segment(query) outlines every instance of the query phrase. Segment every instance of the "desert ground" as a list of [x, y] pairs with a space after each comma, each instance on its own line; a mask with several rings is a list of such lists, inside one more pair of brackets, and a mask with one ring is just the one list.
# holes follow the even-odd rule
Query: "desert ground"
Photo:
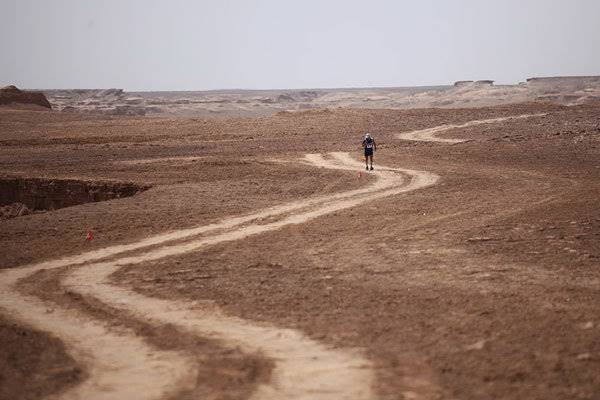
[[63, 112], [82, 112], [110, 115], [153, 116], [184, 116], [191, 117], [202, 116], [219, 117], [242, 116], [266, 116], [278, 112], [294, 112], [314, 109], [333, 108], [374, 109], [463, 108], [483, 107], [528, 102], [550, 102], [563, 105], [577, 105], [600, 101], [600, 76], [581, 77], [531, 77], [518, 84], [495, 84], [493, 80], [468, 81], [458, 81], [451, 85], [426, 86], [416, 87], [314, 89], [179, 91], [143, 92], [127, 92], [121, 89], [43, 90], [53, 108]]
[[[553, 98], [512, 97], [490, 105], [454, 103], [435, 107], [398, 107], [355, 105], [289, 107], [290, 99], [276, 99], [277, 106], [247, 115], [228, 109], [214, 116], [195, 110], [150, 113], [110, 112], [97, 103], [80, 107], [63, 95], [60, 105], [47, 93], [53, 108], [7, 105], [0, 107], [0, 250], [0, 399], [577, 399], [600, 399], [600, 106], [584, 87], [585, 97], [572, 98], [557, 89]], [[365, 171], [360, 142], [365, 131], [372, 132], [378, 144], [374, 171]], [[468, 82], [469, 91], [481, 85]]]

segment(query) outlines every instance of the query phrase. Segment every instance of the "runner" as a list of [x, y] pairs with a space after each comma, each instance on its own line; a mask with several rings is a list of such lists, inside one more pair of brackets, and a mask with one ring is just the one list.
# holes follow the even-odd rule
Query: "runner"
[[376, 149], [376, 143], [369, 133], [366, 133], [362, 143], [364, 150], [365, 162], [366, 166], [366, 170], [369, 170], [369, 157], [370, 159], [370, 170], [373, 170], [373, 154]]

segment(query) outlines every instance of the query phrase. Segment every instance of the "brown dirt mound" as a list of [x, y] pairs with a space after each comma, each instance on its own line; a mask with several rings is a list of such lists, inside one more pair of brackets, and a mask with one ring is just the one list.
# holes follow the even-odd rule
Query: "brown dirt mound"
[[17, 104], [29, 104], [38, 105], [47, 108], [52, 108], [51, 105], [44, 94], [40, 92], [29, 92], [23, 91], [12, 85], [2, 88], [0, 88], [0, 105]]

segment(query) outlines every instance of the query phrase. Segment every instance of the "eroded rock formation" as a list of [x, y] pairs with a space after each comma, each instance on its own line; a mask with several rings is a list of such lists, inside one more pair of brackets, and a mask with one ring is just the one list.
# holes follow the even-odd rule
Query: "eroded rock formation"
[[0, 88], [0, 105], [21, 104], [31, 104], [41, 106], [47, 108], [51, 108], [51, 105], [44, 94], [40, 92], [35, 92], [23, 91], [19, 89], [14, 85], [10, 85], [2, 88]]

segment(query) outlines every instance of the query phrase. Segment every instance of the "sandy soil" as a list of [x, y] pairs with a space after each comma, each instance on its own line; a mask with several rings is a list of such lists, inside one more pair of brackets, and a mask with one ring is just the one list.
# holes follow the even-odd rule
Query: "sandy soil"
[[0, 318], [0, 335], [2, 354], [0, 358], [0, 399], [38, 399], [72, 386], [80, 381], [85, 377], [73, 358], [67, 355], [62, 342], [46, 333], [30, 329], [7, 319]]
[[[597, 321], [600, 247], [599, 173], [600, 111], [592, 106], [564, 108], [536, 103], [512, 106], [455, 110], [428, 109], [407, 111], [353, 110], [299, 113], [249, 119], [134, 119], [13, 110], [0, 110], [0, 165], [6, 173], [21, 176], [125, 180], [154, 186], [137, 196], [23, 216], [1, 222], [2, 268], [38, 263], [37, 273], [22, 281], [4, 300], [13, 305], [21, 298], [32, 303], [32, 315], [8, 312], [8, 317], [31, 325], [36, 303], [43, 318], [62, 320], [76, 317], [107, 335], [137, 339], [145, 354], [173, 354], [198, 368], [181, 368], [196, 376], [171, 379], [153, 397], [270, 398], [282, 363], [266, 346], [240, 345], [216, 328], [191, 330], [181, 326], [185, 309], [249, 326], [293, 332], [290, 337], [360, 361], [357, 373], [373, 377], [351, 379], [368, 390], [346, 398], [592, 398], [600, 391], [600, 346]], [[367, 189], [369, 194], [383, 193], [376, 175], [363, 172], [358, 164], [349, 171], [320, 168], [300, 162], [306, 153], [351, 152], [358, 161], [360, 135], [365, 129], [374, 132], [380, 145], [375, 164], [428, 172], [441, 177], [436, 186], [378, 197], [334, 198], [341, 193]], [[252, 228], [251, 221], [229, 228], [217, 226], [218, 235], [189, 231], [232, 218], [324, 196], [335, 201], [310, 205], [259, 222], [256, 234], [231, 242], [213, 238]], [[399, 140], [396, 135], [443, 125], [459, 125], [435, 136], [469, 140], [452, 145]], [[97, 362], [80, 357], [71, 339], [63, 338], [83, 377], [96, 375]], [[49, 343], [47, 349], [68, 359], [63, 346], [39, 332], [32, 342], [22, 342], [17, 354], [27, 354], [35, 343]], [[87, 379], [74, 389], [72, 376], [41, 394], [61, 391], [66, 398], [93, 380]], [[26, 381], [9, 387], [12, 398], [28, 398], [35, 383]], [[463, 125], [469, 121], [527, 114], [547, 114], [493, 123]], [[121, 267], [81, 269], [67, 265], [95, 260]], [[337, 206], [314, 219], [297, 218], [295, 213], [311, 213], [328, 204]], [[164, 253], [162, 249], [187, 247], [195, 240], [209, 240], [210, 244]], [[24, 267], [7, 269], [1, 277], [28, 275]], [[1, 346], [11, 342], [10, 333], [0, 331]], [[84, 240], [89, 228], [98, 232], [91, 244]], [[188, 237], [164, 236], [187, 229]], [[155, 303], [158, 314], [140, 310]], [[99, 352], [100, 346], [86, 343], [90, 352]], [[351, 208], [335, 208], [352, 198]], [[202, 351], [189, 352], [203, 339]], [[85, 271], [101, 274], [94, 281]], [[0, 356], [1, 365], [13, 366]], [[288, 218], [297, 223], [280, 224]]]

